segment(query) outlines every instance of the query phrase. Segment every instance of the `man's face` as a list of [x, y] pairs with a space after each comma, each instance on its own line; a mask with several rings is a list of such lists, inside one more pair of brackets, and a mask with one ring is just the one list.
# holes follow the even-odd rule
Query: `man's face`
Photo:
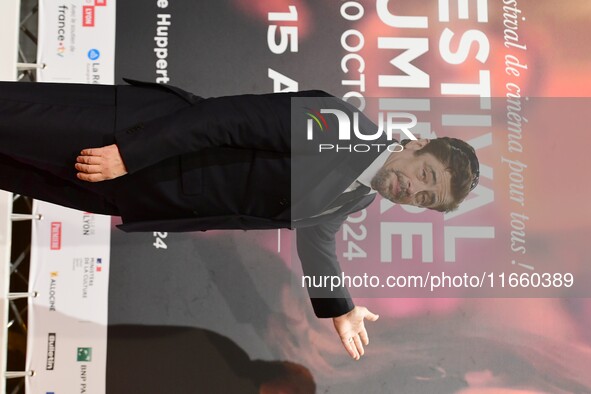
[[445, 169], [444, 165], [431, 154], [415, 155], [415, 152], [427, 144], [428, 140], [422, 139], [415, 141], [411, 141], [406, 144], [405, 149], [401, 152], [392, 153], [384, 165], [372, 179], [371, 186], [382, 196], [395, 203], [412, 205], [421, 207], [432, 208], [451, 202], [452, 198], [450, 190], [451, 176]]

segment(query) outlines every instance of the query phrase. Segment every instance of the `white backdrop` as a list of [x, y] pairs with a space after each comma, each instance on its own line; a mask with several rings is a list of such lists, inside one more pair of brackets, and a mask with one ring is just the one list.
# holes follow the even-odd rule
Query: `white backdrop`
[[33, 221], [29, 291], [38, 293], [37, 297], [29, 298], [29, 316], [27, 356], [27, 370], [35, 370], [35, 375], [27, 379], [27, 393], [75, 393], [105, 393], [108, 304], [108, 286], [110, 243], [110, 217], [70, 209], [40, 201], [34, 201], [33, 214], [42, 214], [42, 219]]
[[[35, 200], [33, 212], [42, 214], [44, 219], [33, 224], [31, 255], [30, 291], [37, 291], [38, 297], [29, 299], [29, 324], [27, 354], [27, 370], [35, 370], [35, 375], [27, 380], [27, 393], [105, 393], [108, 307], [108, 284], [110, 249], [111, 217], [82, 212]], [[39, 29], [38, 62], [47, 66], [38, 72], [38, 82], [114, 84], [115, 34], [115, 0], [74, 0], [63, 2], [52, 0], [39, 0]]]
[[20, 0], [2, 0], [0, 3], [0, 53], [0, 80], [9, 81], [16, 80], [17, 74], [16, 64], [17, 62], [18, 46], [19, 28], [20, 20], [19, 16], [20, 10]]
[[45, 64], [45, 68], [38, 71], [38, 82], [58, 82], [81, 83], [114, 84], [115, 25], [116, 5], [115, 0], [72, 0], [65, 2], [53, 0], [39, 0], [39, 29], [38, 62]]

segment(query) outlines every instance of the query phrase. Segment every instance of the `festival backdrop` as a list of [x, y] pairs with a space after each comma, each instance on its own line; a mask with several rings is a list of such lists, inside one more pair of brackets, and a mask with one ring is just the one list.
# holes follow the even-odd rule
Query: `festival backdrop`
[[[583, 175], [591, 163], [587, 150], [588, 99], [591, 83], [587, 76], [591, 55], [587, 48], [591, 7], [587, 1], [481, 0], [398, 1], [226, 0], [221, 1], [127, 0], [117, 2], [115, 83], [126, 77], [175, 85], [205, 97], [235, 94], [321, 89], [364, 109], [372, 118], [371, 98], [397, 99], [377, 104], [413, 113], [419, 122], [414, 132], [423, 139], [447, 135], [465, 139], [475, 147], [480, 161], [480, 183], [459, 210], [446, 214], [395, 205], [379, 198], [366, 210], [350, 218], [336, 238], [341, 265], [348, 275], [375, 274], [383, 280], [386, 275], [432, 274], [476, 277], [475, 283], [460, 283], [438, 292], [406, 285], [403, 289], [358, 287], [351, 290], [356, 302], [381, 315], [377, 322], [366, 324], [371, 340], [361, 361], [349, 360], [328, 320], [315, 319], [300, 280], [297, 260], [294, 256], [292, 231], [217, 231], [193, 234], [112, 232], [109, 291], [110, 342], [118, 327], [134, 325], [138, 333], [147, 326], [187, 327], [210, 330], [227, 339], [253, 360], [288, 360], [308, 369], [319, 391], [335, 393], [383, 392], [432, 393], [575, 393], [591, 392], [589, 373], [591, 306], [588, 297], [588, 234], [591, 227], [591, 213], [585, 206], [589, 187]], [[143, 366], [145, 374], [159, 374], [141, 362], [146, 353], [109, 350], [107, 365], [107, 392], [118, 392], [127, 375], [114, 366], [124, 358], [130, 370]], [[241, 378], [234, 368], [163, 378], [165, 382], [191, 381], [195, 386]], [[178, 339], [175, 348], [195, 355], [176, 360], [184, 365], [215, 358], [218, 351], [193, 352], [188, 340]], [[157, 334], [135, 338], [149, 350]], [[134, 383], [141, 384], [141, 375], [130, 374]], [[129, 345], [130, 341], [117, 341], [118, 350]], [[309, 380], [309, 375], [297, 374], [299, 381]], [[154, 346], [153, 361], [162, 355]]]

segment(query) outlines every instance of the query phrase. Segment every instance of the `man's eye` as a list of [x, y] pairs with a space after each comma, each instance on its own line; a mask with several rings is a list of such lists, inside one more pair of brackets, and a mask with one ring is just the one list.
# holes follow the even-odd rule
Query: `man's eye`
[[422, 193], [417, 194], [417, 204], [422, 207], [428, 207], [432, 205], [433, 203], [433, 199], [431, 195], [429, 193], [425, 192], [420, 192]]
[[425, 181], [427, 177], [427, 173], [425, 169], [423, 169], [422, 172], [422, 179]]
[[424, 206], [426, 203], [426, 196], [424, 192], [420, 193], [419, 193], [417, 201], [419, 205]]
[[426, 206], [432, 206], [434, 204], [435, 200], [434, 196], [432, 194], [428, 194], [430, 195], [425, 199], [425, 202]]

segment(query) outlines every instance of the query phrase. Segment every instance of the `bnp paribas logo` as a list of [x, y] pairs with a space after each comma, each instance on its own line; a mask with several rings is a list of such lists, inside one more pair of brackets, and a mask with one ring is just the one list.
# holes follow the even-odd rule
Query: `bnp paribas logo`
[[92, 361], [92, 348], [90, 347], [78, 347], [77, 350], [77, 361], [80, 362], [88, 362]]
[[[329, 127], [332, 122], [327, 121], [328, 116], [336, 118], [338, 128], [336, 136], [330, 137], [330, 142], [350, 142], [353, 138], [359, 141], [375, 142], [373, 143], [347, 144], [319, 143], [319, 151], [331, 151], [366, 152], [373, 150], [382, 151], [387, 149], [392, 152], [399, 152], [403, 150], [403, 145], [397, 144], [393, 136], [396, 131], [410, 140], [417, 140], [410, 130], [417, 125], [417, 117], [410, 113], [399, 113], [395, 112], [379, 113], [379, 121], [377, 127], [369, 121], [364, 121], [363, 125], [369, 125], [370, 130], [363, 130], [360, 126], [360, 116], [359, 112], [348, 113], [338, 109], [324, 109], [316, 110], [309, 108], [305, 108], [307, 117], [306, 132], [307, 141], [313, 141], [318, 134], [322, 134], [321, 139], [328, 133], [336, 132]], [[380, 138], [383, 143], [376, 143]]]

